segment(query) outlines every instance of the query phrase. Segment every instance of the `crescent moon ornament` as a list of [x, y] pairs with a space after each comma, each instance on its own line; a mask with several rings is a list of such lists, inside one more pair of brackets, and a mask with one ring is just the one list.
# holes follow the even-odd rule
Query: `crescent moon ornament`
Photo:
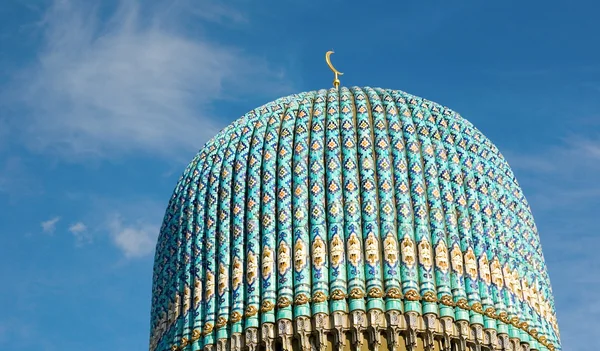
[[340, 89], [339, 88], [340, 83], [339, 76], [343, 75], [343, 73], [339, 71], [332, 65], [330, 57], [334, 52], [332, 49], [331, 51], [327, 51], [325, 56], [326, 62], [330, 69], [334, 74], [334, 77], [333, 84], [336, 89]]

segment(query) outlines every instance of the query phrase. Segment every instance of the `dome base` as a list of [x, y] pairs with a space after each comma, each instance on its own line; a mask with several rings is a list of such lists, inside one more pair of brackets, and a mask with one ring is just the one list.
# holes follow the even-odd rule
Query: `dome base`
[[[434, 314], [419, 315], [413, 312], [403, 313], [399, 311], [389, 311], [385, 313], [379, 310], [366, 311], [355, 311], [350, 313], [336, 312], [331, 315], [319, 313], [311, 317], [299, 317], [292, 321], [284, 318], [276, 323], [263, 323], [260, 328], [247, 328], [243, 333], [233, 333], [230, 338], [216, 339], [214, 343], [202, 346], [196, 341], [192, 340], [192, 350], [213, 351], [277, 351], [281, 350], [292, 351], [386, 351], [457, 351], [528, 350], [553, 350], [536, 342], [528, 343], [520, 341], [519, 338], [510, 338], [508, 334], [498, 334], [494, 328], [485, 329], [482, 325], [472, 324], [468, 321], [455, 321], [450, 317], [439, 317]], [[171, 351], [188, 350], [190, 343], [183, 347], [175, 345], [171, 346]]]

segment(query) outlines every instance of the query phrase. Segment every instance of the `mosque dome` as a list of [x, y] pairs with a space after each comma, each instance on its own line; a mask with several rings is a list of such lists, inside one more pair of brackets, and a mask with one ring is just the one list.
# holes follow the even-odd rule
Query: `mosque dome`
[[513, 173], [496, 147], [474, 126], [451, 109], [402, 91], [376, 88], [342, 87], [285, 96], [251, 111], [221, 131], [202, 148], [181, 176], [169, 203], [157, 243], [153, 280], [150, 350], [359, 350], [561, 350], [551, 287], [532, 214]]

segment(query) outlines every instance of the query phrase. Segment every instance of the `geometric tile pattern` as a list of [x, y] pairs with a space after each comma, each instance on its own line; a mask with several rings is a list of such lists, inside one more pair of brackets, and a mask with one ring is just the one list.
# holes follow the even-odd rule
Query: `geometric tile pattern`
[[330, 313], [375, 310], [434, 315], [477, 324], [528, 343], [534, 350], [561, 349], [552, 293], [535, 224], [528, 205], [511, 169], [496, 147], [471, 124], [453, 110], [401, 91], [372, 88], [343, 87], [297, 94], [279, 99], [253, 110], [220, 132], [202, 148], [181, 176], [166, 211], [156, 249], [153, 279], [150, 350], [197, 349], [266, 323]]

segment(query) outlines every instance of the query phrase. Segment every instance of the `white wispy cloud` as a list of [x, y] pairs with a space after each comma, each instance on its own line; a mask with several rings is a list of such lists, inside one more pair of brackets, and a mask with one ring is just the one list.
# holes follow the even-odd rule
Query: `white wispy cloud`
[[600, 179], [600, 136], [588, 135], [572, 135], [561, 139], [556, 145], [536, 151], [518, 151], [505, 153], [506, 157], [521, 183], [527, 184], [531, 194], [528, 198], [538, 204], [538, 209], [565, 207], [576, 205], [582, 200], [593, 200], [600, 197], [600, 183], [596, 180]]
[[69, 226], [69, 231], [74, 237], [76, 241], [76, 246], [80, 247], [90, 243], [94, 240], [86, 225], [82, 222], [77, 222]]
[[[155, 155], [171, 156], [184, 151], [195, 150], [224, 125], [211, 110], [211, 103], [225, 97], [223, 87], [227, 86], [234, 92], [254, 93], [263, 90], [280, 89], [283, 85], [281, 72], [271, 69], [264, 60], [253, 57], [234, 47], [227, 47], [210, 41], [195, 32], [191, 36], [172, 20], [174, 12], [186, 8], [173, 5], [167, 9], [145, 9], [142, 15], [137, 1], [124, 1], [108, 19], [102, 17], [82, 2], [57, 0], [44, 18], [41, 28], [44, 34], [42, 48], [34, 65], [27, 68], [13, 88], [15, 100], [19, 98], [28, 112], [14, 128], [26, 144], [34, 150], [75, 158], [88, 157], [106, 157], [143, 152]], [[213, 4], [203, 16], [218, 22], [227, 17], [224, 6]], [[236, 15], [239, 21], [243, 21], [242, 15]], [[203, 7], [201, 1], [195, 8]]]
[[125, 223], [121, 215], [113, 215], [108, 222], [108, 226], [112, 240], [116, 247], [120, 249], [127, 258], [139, 258], [151, 254], [154, 249], [159, 229], [157, 226], [141, 221], [136, 221], [133, 223]]
[[[591, 159], [596, 161], [600, 160], [600, 140], [598, 140], [587, 138], [577, 138], [574, 142], [576, 149], [580, 150], [583, 155]], [[595, 165], [598, 166], [597, 162]]]
[[[231, 24], [247, 24], [249, 20], [244, 14], [235, 8], [230, 6], [226, 6], [222, 1], [202, 1], [202, 6], [188, 6], [187, 10], [191, 11], [193, 13], [198, 17], [208, 21], [226, 25]], [[197, 3], [193, 2], [191, 3], [197, 5]]]
[[93, 228], [94, 239], [98, 238], [97, 243], [107, 242], [103, 239], [108, 238], [108, 243], [117, 249], [126, 259], [133, 259], [145, 257], [152, 254], [154, 250], [166, 204], [162, 202], [146, 197], [108, 197], [104, 195], [82, 193], [77, 196], [78, 200], [90, 206], [84, 218], [87, 228]]
[[56, 229], [56, 225], [60, 220], [61, 218], [57, 216], [50, 219], [46, 221], [41, 222], [41, 226], [44, 233], [48, 233], [50, 234], [54, 233], [55, 229]]

